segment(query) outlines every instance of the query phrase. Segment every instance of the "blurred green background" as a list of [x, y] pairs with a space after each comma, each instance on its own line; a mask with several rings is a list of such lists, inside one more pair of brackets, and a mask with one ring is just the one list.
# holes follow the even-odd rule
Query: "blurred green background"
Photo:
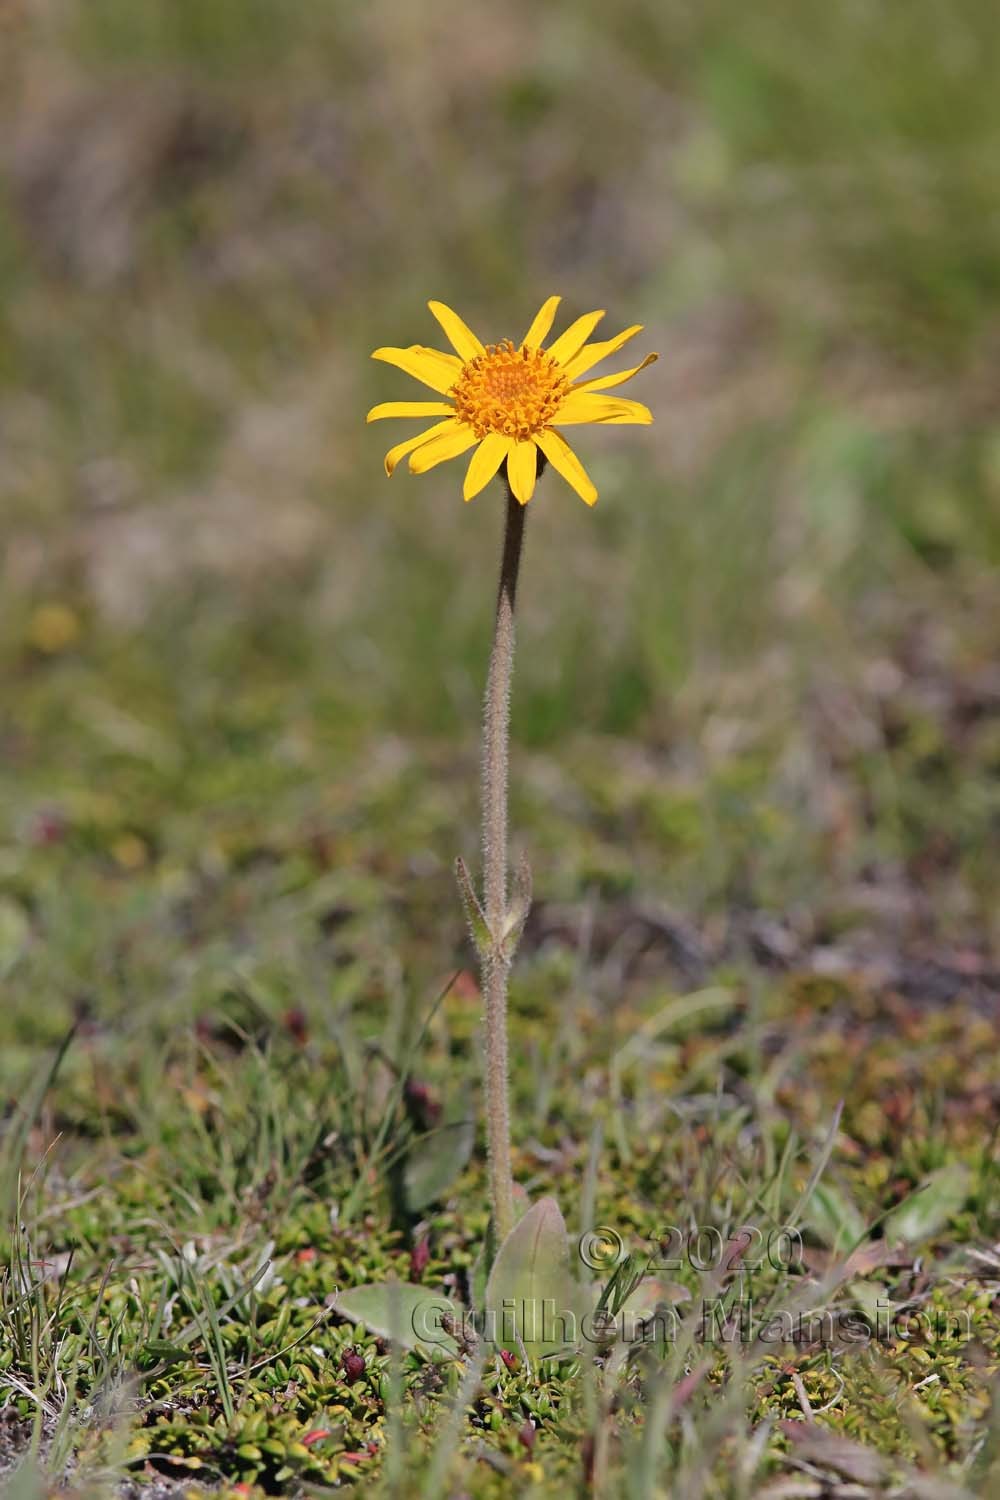
[[980, 950], [994, 938], [1000, 755], [996, 565], [1000, 548], [1000, 33], [992, 0], [819, 1], [637, 0], [420, 6], [397, 0], [6, 0], [0, 8], [0, 654], [1, 963], [11, 980], [15, 1034], [28, 1045], [80, 1005], [128, 1009], [137, 995], [190, 992], [189, 945], [217, 940], [274, 961], [284, 895], [374, 880], [390, 940], [403, 931], [407, 965], [438, 972], [462, 949], [448, 862], [475, 849], [476, 739], [501, 521], [500, 486], [463, 507], [458, 465], [386, 481], [381, 459], [398, 426], [364, 427], [375, 400], [414, 394], [407, 378], [367, 359], [375, 345], [438, 341], [425, 299], [446, 299], [487, 339], [521, 332], [545, 295], [562, 292], [565, 316], [602, 305], [610, 332], [638, 320], [662, 358], [633, 390], [656, 414], [651, 430], [580, 430], [580, 451], [602, 494], [593, 514], [551, 476], [530, 511], [515, 699], [515, 820], [549, 899], [663, 897], [700, 924], [738, 909], [776, 913], [809, 945], [857, 926]]

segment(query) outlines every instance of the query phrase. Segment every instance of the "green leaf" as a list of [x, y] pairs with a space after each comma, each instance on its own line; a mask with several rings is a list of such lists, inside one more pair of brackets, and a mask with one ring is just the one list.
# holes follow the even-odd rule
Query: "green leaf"
[[939, 1169], [928, 1176], [922, 1185], [899, 1204], [885, 1220], [884, 1235], [890, 1243], [898, 1241], [917, 1242], [930, 1238], [952, 1220], [963, 1207], [969, 1195], [971, 1184], [970, 1170], [961, 1163]]
[[[470, 1271], [470, 1295], [474, 1309], [478, 1312], [485, 1310], [487, 1282], [499, 1248], [497, 1240], [493, 1216], [490, 1215], [488, 1222], [484, 1241]], [[530, 1205], [530, 1201], [523, 1187], [515, 1182], [513, 1186], [513, 1206], [516, 1224], [524, 1216]]]
[[665, 1281], [653, 1277], [645, 1279], [638, 1284], [624, 1303], [622, 1312], [627, 1312], [635, 1323], [651, 1318], [660, 1306], [668, 1307], [693, 1300], [691, 1290], [680, 1283]]
[[491, 945], [491, 937], [485, 915], [466, 864], [463, 858], [458, 857], [455, 862], [455, 873], [471, 937], [480, 957], [488, 953]]
[[524, 1353], [532, 1362], [577, 1346], [581, 1336], [582, 1294], [570, 1271], [570, 1246], [565, 1222], [554, 1198], [545, 1197], [528, 1210], [500, 1246], [486, 1287], [486, 1335], [497, 1348], [505, 1348], [515, 1355]]
[[806, 1211], [807, 1222], [826, 1246], [835, 1251], [847, 1253], [865, 1238], [868, 1227], [855, 1206], [840, 1190], [831, 1183], [821, 1181], [815, 1186]]
[[463, 1312], [446, 1297], [421, 1286], [393, 1281], [360, 1285], [340, 1292], [333, 1310], [353, 1323], [362, 1325], [380, 1337], [396, 1341], [404, 1348], [411, 1349], [419, 1345], [440, 1351], [442, 1357], [455, 1357], [458, 1352], [458, 1341], [441, 1325], [451, 1319], [456, 1327], [462, 1326]]
[[144, 1354], [169, 1364], [191, 1360], [192, 1356], [191, 1351], [167, 1339], [149, 1339], [143, 1347]]
[[403, 1184], [406, 1206], [411, 1213], [416, 1213], [442, 1197], [464, 1168], [471, 1156], [475, 1140], [475, 1121], [468, 1119], [440, 1127], [414, 1141], [408, 1152], [403, 1175]]
[[618, 1262], [605, 1285], [599, 1298], [598, 1305], [600, 1309], [609, 1311], [613, 1316], [618, 1313], [641, 1283], [651, 1260], [648, 1255], [626, 1253]]
[[617, 1379], [626, 1368], [631, 1350], [636, 1343], [656, 1342], [659, 1338], [668, 1343], [677, 1338], [679, 1320], [672, 1310], [677, 1304], [691, 1300], [692, 1292], [681, 1284], [651, 1277], [643, 1280], [634, 1288], [612, 1321], [609, 1311], [595, 1317], [593, 1337], [596, 1343], [610, 1345], [606, 1369], [610, 1378]]
[[879, 1327], [880, 1316], [887, 1304], [887, 1296], [886, 1287], [879, 1282], [868, 1279], [859, 1279], [849, 1283], [849, 1290], [858, 1308], [875, 1328]]
[[505, 920], [502, 945], [505, 958], [509, 961], [513, 959], [519, 945], [532, 902], [532, 877], [531, 870], [526, 858], [522, 855], [514, 875], [512, 886], [512, 896]]
[[22, 908], [17, 903], [7, 900], [0, 900], [0, 978], [6, 978], [11, 974], [26, 950], [30, 935], [29, 922]]

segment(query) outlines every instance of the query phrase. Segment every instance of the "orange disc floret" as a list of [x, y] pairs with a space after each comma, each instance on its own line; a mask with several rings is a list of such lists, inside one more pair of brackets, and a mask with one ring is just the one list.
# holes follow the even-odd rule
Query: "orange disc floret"
[[487, 347], [484, 352], [467, 362], [450, 394], [455, 403], [456, 415], [470, 426], [479, 440], [491, 432], [523, 442], [551, 423], [569, 389], [569, 382], [557, 361], [540, 349], [523, 344], [517, 348], [509, 338]]

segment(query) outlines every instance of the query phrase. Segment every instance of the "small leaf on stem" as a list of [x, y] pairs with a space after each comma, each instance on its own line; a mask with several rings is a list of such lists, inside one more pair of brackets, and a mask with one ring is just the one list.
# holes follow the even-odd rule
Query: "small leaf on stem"
[[502, 947], [503, 957], [509, 961], [513, 958], [521, 939], [532, 901], [532, 879], [531, 870], [526, 858], [522, 855], [514, 875], [512, 896], [505, 920]]
[[487, 920], [464, 859], [460, 855], [455, 862], [455, 873], [471, 938], [480, 956], [484, 956], [491, 949], [492, 941]]

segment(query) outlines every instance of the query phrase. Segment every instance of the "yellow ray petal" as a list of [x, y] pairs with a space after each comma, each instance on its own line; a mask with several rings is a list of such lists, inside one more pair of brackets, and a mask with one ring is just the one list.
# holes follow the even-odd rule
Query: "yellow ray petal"
[[579, 318], [567, 328], [559, 338], [548, 348], [547, 353], [553, 358], [564, 365], [576, 355], [605, 314], [603, 310], [590, 313]]
[[638, 333], [642, 331], [643, 325], [632, 325], [614, 338], [584, 345], [574, 357], [565, 363], [565, 370], [568, 377], [574, 380], [605, 358], [614, 353]]
[[654, 420], [648, 407], [635, 401], [604, 396], [585, 391], [571, 391], [552, 419], [553, 424], [558, 426], [588, 423], [611, 424], [649, 424]]
[[489, 433], [480, 443], [469, 464], [463, 487], [463, 494], [465, 501], [469, 501], [484, 488], [494, 476], [503, 460], [513, 445], [512, 440], [501, 434]]
[[400, 460], [419, 446], [449, 432], [459, 426], [457, 419], [453, 418], [437, 424], [393, 447], [385, 456], [384, 462], [386, 473], [390, 477]]
[[387, 418], [409, 417], [454, 414], [454, 406], [443, 402], [409, 402], [395, 401], [378, 404], [368, 412], [366, 419], [368, 423]]
[[537, 454], [534, 440], [515, 442], [508, 456], [507, 463], [507, 474], [511, 489], [516, 499], [523, 505], [529, 502], [534, 491], [537, 469]]
[[612, 388], [628, 381], [658, 359], [658, 353], [651, 353], [645, 357], [639, 365], [628, 370], [586, 381], [578, 382], [573, 388], [578, 391], [595, 392]]
[[592, 506], [598, 498], [598, 493], [575, 453], [559, 432], [549, 428], [538, 433], [535, 440], [538, 446], [552, 465], [588, 505]]
[[406, 348], [383, 347], [374, 351], [371, 357], [395, 366], [439, 392], [446, 393], [453, 387], [461, 372], [462, 363], [457, 356], [423, 346], [415, 345]]
[[550, 296], [539, 310], [522, 340], [522, 344], [532, 347], [540, 347], [551, 329], [558, 306], [561, 301], [561, 296]]
[[440, 463], [463, 453], [478, 441], [473, 428], [465, 423], [456, 421], [449, 430], [442, 433], [413, 452], [409, 460], [410, 471], [415, 474], [426, 472]]
[[466, 362], [485, 352], [484, 345], [453, 310], [443, 303], [431, 300], [428, 306], [462, 361]]

